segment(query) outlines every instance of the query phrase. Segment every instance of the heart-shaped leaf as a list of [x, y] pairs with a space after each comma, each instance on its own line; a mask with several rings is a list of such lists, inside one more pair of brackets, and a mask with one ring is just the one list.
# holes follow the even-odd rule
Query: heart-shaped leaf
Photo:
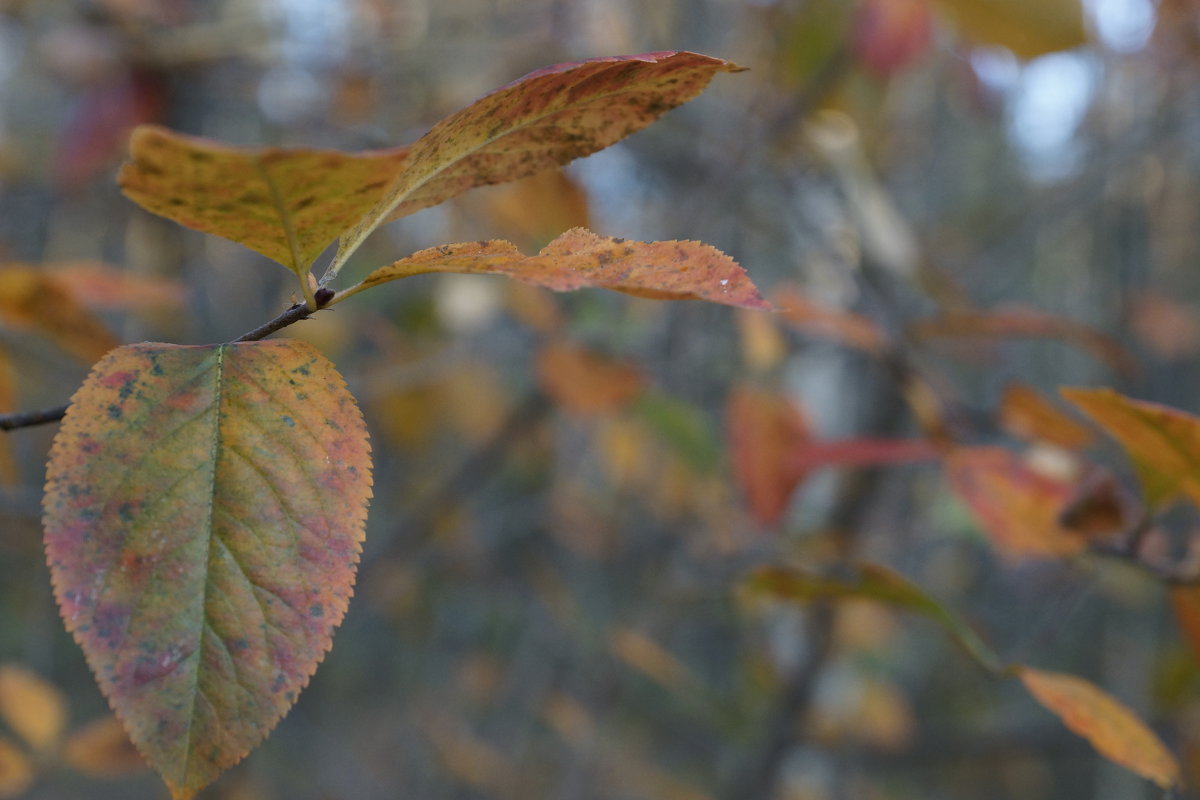
[[601, 236], [577, 227], [559, 236], [534, 256], [523, 255], [512, 243], [498, 240], [455, 244], [426, 249], [370, 273], [364, 281], [339, 293], [334, 302], [381, 283], [424, 274], [440, 272], [501, 275], [561, 292], [596, 286], [654, 299], [696, 299], [759, 310], [769, 308], [743, 270], [733, 259], [709, 245], [692, 241], [640, 242]]
[[144, 208], [192, 228], [228, 238], [283, 264], [303, 278], [312, 262], [329, 244], [378, 202], [406, 163], [407, 148], [351, 154], [330, 150], [234, 147], [210, 140], [176, 133], [157, 126], [139, 126], [130, 140], [131, 161], [122, 167], [118, 180], [125, 194]]
[[743, 69], [728, 61], [694, 53], [677, 51], [602, 58], [551, 66], [529, 74], [489, 94], [464, 109], [442, 120], [412, 146], [403, 172], [379, 203], [341, 238], [338, 252], [320, 283], [329, 282], [370, 232], [381, 224], [447, 200], [473, 187], [514, 180], [601, 150], [643, 128], [669, 110], [697, 96], [717, 72], [734, 72]]
[[195, 347], [147, 343], [119, 348], [102, 359], [74, 397], [51, 451], [44, 504], [47, 556], [62, 617], [84, 651], [100, 686], [146, 760], [161, 773], [176, 798], [188, 798], [257, 745], [288, 710], [326, 652], [351, 595], [370, 493], [370, 455], [361, 414], [333, 366], [308, 344], [287, 340]]

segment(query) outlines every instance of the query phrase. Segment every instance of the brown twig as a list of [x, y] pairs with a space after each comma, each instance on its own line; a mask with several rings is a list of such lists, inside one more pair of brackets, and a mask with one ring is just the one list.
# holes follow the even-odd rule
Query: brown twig
[[[69, 403], [37, 410], [0, 414], [0, 431], [8, 432], [17, 429], [58, 422], [62, 420], [69, 406]], [[313, 312], [303, 302], [293, 305], [273, 319], [233, 340], [234, 343], [258, 341], [284, 328], [309, 317]], [[334, 293], [329, 289], [318, 289], [315, 295], [318, 310], [326, 305]]]

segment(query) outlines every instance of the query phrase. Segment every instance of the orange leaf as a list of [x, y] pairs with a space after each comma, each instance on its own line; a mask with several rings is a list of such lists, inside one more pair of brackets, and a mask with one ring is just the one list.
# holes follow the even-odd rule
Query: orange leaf
[[621, 409], [630, 403], [641, 390], [645, 382], [644, 376], [636, 367], [566, 343], [555, 343], [543, 347], [537, 358], [537, 375], [540, 386], [560, 407], [569, 412], [582, 415], [601, 414]]
[[964, 502], [995, 545], [1017, 557], [1060, 557], [1078, 553], [1086, 546], [1085, 539], [1062, 527], [1059, 521], [1060, 512], [1074, 496], [1074, 484], [1037, 472], [1014, 453], [1000, 447], [973, 447], [955, 450], [945, 460], [946, 475], [952, 490]]
[[86, 724], [71, 733], [64, 744], [64, 760], [70, 767], [87, 776], [102, 779], [114, 779], [146, 770], [147, 763], [133, 745], [119, 720], [114, 716], [105, 716]]
[[1132, 332], [1149, 351], [1166, 360], [1178, 360], [1194, 356], [1200, 349], [1200, 324], [1193, 310], [1169, 295], [1152, 292], [1143, 292], [1131, 298], [1129, 305], [1129, 322]]
[[9, 264], [0, 267], [0, 321], [14, 328], [35, 330], [53, 341], [68, 352], [89, 363], [97, 359], [118, 344], [106, 326], [76, 301], [69, 288], [53, 272], [25, 265]]
[[1160, 404], [1130, 399], [1110, 389], [1077, 389], [1065, 388], [1060, 390], [1063, 396], [1083, 411], [1119, 442], [1132, 462], [1137, 473], [1148, 505], [1157, 506], [1170, 500], [1182, 493], [1187, 495], [1196, 503], [1200, 503], [1200, 418]]
[[886, 338], [882, 331], [868, 318], [860, 314], [826, 307], [816, 303], [794, 288], [785, 286], [774, 294], [775, 302], [783, 319], [796, 328], [806, 333], [832, 339], [873, 354], [881, 353], [886, 345]]
[[1179, 628], [1184, 638], [1192, 650], [1197, 660], [1200, 661], [1200, 586], [1179, 585], [1171, 587], [1170, 592], [1171, 605]]
[[1031, 309], [1012, 308], [995, 310], [977, 310], [947, 313], [940, 316], [917, 321], [910, 326], [909, 335], [918, 341], [946, 337], [1025, 338], [1047, 338], [1065, 341], [1086, 350], [1125, 376], [1137, 374], [1137, 361], [1126, 349], [1109, 336], [1089, 325]]
[[0, 738], [0, 798], [16, 798], [24, 795], [33, 784], [35, 776], [34, 767], [27, 755], [8, 739]]
[[289, 339], [197, 347], [145, 343], [118, 348], [101, 361], [74, 396], [51, 449], [44, 500], [45, 548], [62, 617], [84, 651], [100, 687], [141, 753], [162, 774], [176, 799], [189, 798], [259, 743], [292, 705], [326, 651], [351, 595], [370, 493], [370, 460], [365, 428], [356, 405], [333, 366], [309, 345]]
[[1026, 385], [1013, 383], [1006, 388], [1002, 396], [999, 424], [1012, 435], [1030, 442], [1046, 442], [1071, 450], [1082, 449], [1092, 442], [1094, 436], [1090, 430], [1062, 412], [1035, 390]]
[[100, 262], [69, 262], [49, 265], [51, 273], [71, 296], [82, 305], [99, 310], [149, 310], [178, 308], [184, 303], [185, 290], [181, 283], [158, 277], [137, 274]]
[[334, 277], [367, 235], [382, 223], [446, 201], [472, 187], [514, 180], [601, 150], [650, 124], [664, 113], [698, 95], [716, 73], [741, 70], [731, 62], [694, 53], [677, 51], [602, 58], [556, 65], [537, 70], [489, 94], [438, 123], [412, 146], [404, 170], [377, 205], [340, 239], [338, 252], [320, 283], [325, 284]]
[[258, 148], [236, 147], [205, 139], [176, 133], [157, 126], [141, 126], [134, 131], [130, 144], [131, 158], [117, 177], [124, 193], [143, 208], [194, 229], [231, 239], [284, 265], [298, 275], [304, 275], [315, 258], [344, 231], [352, 226], [383, 197], [389, 185], [406, 165], [406, 148], [352, 154], [304, 148]]
[[1068, 674], [1044, 671], [1022, 666], [1016, 673], [1037, 701], [1061, 719], [1069, 729], [1087, 740], [1106, 758], [1152, 781], [1166, 790], [1180, 783], [1180, 768], [1174, 757], [1157, 736], [1127, 707], [1088, 681]]
[[363, 282], [338, 293], [333, 303], [384, 282], [435, 272], [502, 275], [561, 292], [594, 286], [655, 299], [698, 299], [740, 307], [765, 309], [769, 307], [740, 266], [724, 253], [704, 243], [671, 241], [646, 243], [600, 236], [583, 229], [573, 229], [557, 237], [536, 256], [523, 256], [512, 243], [498, 240], [446, 245], [423, 250], [369, 274]]
[[9, 664], [0, 667], [0, 715], [13, 731], [23, 738], [34, 750], [45, 750], [54, 745], [63, 733], [67, 717], [66, 699], [58, 688], [36, 674], [22, 667]]
[[803, 413], [785, 395], [743, 385], [734, 389], [729, 398], [726, 409], [726, 424], [734, 479], [746, 498], [752, 516], [762, 525], [768, 526], [778, 522], [786, 510], [792, 494], [808, 473], [793, 455], [811, 439], [810, 427]]

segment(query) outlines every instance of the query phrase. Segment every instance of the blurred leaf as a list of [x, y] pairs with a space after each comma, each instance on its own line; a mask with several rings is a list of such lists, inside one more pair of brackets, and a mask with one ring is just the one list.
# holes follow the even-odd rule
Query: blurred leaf
[[886, 336], [869, 318], [859, 314], [823, 306], [812, 301], [794, 287], [785, 286], [775, 292], [774, 303], [782, 318], [795, 328], [805, 333], [831, 339], [872, 354], [880, 354], [886, 348]]
[[537, 356], [536, 371], [540, 387], [561, 408], [569, 413], [584, 415], [604, 414], [626, 407], [642, 390], [646, 379], [639, 368], [630, 363], [614, 359], [565, 342], [555, 342], [542, 347]]
[[676, 691], [695, 686], [697, 681], [694, 675], [683, 663], [660, 644], [639, 631], [624, 626], [610, 630], [608, 637], [608, 645], [611, 652], [624, 663], [644, 674], [665, 688]]
[[978, 43], [1004, 46], [1020, 58], [1028, 59], [1053, 52], [1075, 48], [1087, 43], [1081, 0], [933, 0], [939, 9], [957, 25], [967, 37]]
[[1180, 783], [1180, 768], [1174, 757], [1157, 736], [1128, 708], [1090, 682], [1072, 675], [1045, 671], [1021, 666], [1017, 668], [1018, 676], [1037, 701], [1057, 716], [1074, 732], [1089, 741], [1101, 755], [1168, 790]]
[[32, 787], [35, 777], [34, 766], [28, 757], [17, 746], [7, 739], [0, 737], [0, 798], [16, 798], [22, 796]]
[[645, 243], [600, 236], [583, 229], [573, 229], [559, 236], [534, 256], [524, 256], [511, 243], [498, 240], [445, 245], [420, 251], [370, 273], [364, 281], [337, 294], [339, 299], [385, 282], [425, 274], [440, 272], [501, 275], [558, 291], [568, 291], [590, 287], [605, 288], [643, 297], [674, 300], [695, 299], [754, 309], [769, 308], [741, 267], [721, 251], [699, 242], [679, 241]]
[[909, 336], [918, 341], [947, 337], [954, 338], [974, 337], [1007, 339], [1018, 338], [1045, 338], [1065, 341], [1086, 350], [1126, 377], [1136, 374], [1139, 367], [1134, 356], [1110, 336], [1089, 325], [1031, 309], [1011, 308], [998, 310], [977, 310], [946, 313], [940, 316], [919, 320], [909, 325]]
[[146, 344], [121, 347], [99, 363], [73, 399], [51, 450], [44, 501], [46, 552], [62, 617], [85, 653], [101, 688], [144, 756], [162, 774], [176, 798], [189, 798], [254, 747], [289, 709], [328, 648], [351, 594], [370, 491], [370, 450], [359, 411], [333, 366], [307, 344], [286, 340], [198, 347]]
[[340, 234], [355, 224], [383, 195], [407, 162], [407, 149], [400, 148], [355, 154], [303, 148], [243, 148], [173, 132], [157, 126], [141, 126], [135, 130], [130, 143], [132, 160], [121, 169], [119, 183], [126, 196], [148, 210], [194, 229], [228, 238], [282, 264], [302, 278], [315, 258]]
[[589, 226], [588, 198], [584, 189], [561, 169], [548, 169], [503, 186], [498, 186], [487, 192], [467, 194], [462, 201], [468, 209], [480, 209], [470, 216], [483, 216], [498, 235], [540, 247], [566, 229]]
[[1058, 409], [1034, 389], [1024, 384], [1012, 383], [1004, 391], [999, 412], [999, 421], [1002, 428], [1017, 438], [1032, 442], [1046, 442], [1071, 450], [1081, 449], [1089, 445], [1095, 438], [1089, 429]]
[[411, 147], [405, 167], [378, 203], [341, 237], [337, 254], [321, 281], [322, 285], [334, 277], [367, 235], [382, 223], [440, 203], [476, 186], [511, 181], [601, 150], [650, 124], [665, 112], [697, 96], [717, 72], [735, 72], [741, 69], [730, 62], [694, 53], [676, 51], [602, 58], [539, 69], [489, 94], [464, 109], [440, 121]]
[[1074, 484], [1037, 471], [1011, 451], [998, 447], [972, 447], [955, 450], [945, 459], [945, 473], [951, 489], [968, 508], [995, 546], [1008, 553], [1020, 557], [1062, 557], [1079, 553], [1087, 545], [1084, 538], [1062, 527], [1058, 516], [1075, 494]]
[[57, 743], [65, 728], [68, 714], [66, 698], [57, 687], [29, 670], [13, 664], [0, 665], [0, 715], [12, 730], [28, 743], [36, 751], [47, 750]]
[[890, 568], [874, 564], [861, 564], [853, 581], [816, 576], [785, 566], [770, 566], [757, 569], [748, 576], [745, 586], [750, 592], [785, 601], [806, 601], [832, 599], [868, 599], [921, 614], [936, 622], [971, 656], [986, 669], [996, 675], [1002, 674], [1005, 668], [996, 655], [964, 621], [946, 609], [917, 586]]
[[16, 329], [32, 329], [45, 336], [71, 354], [90, 364], [118, 344], [108, 328], [75, 300], [68, 286], [51, 271], [19, 264], [0, 265], [0, 322]]
[[929, 0], [863, 0], [856, 9], [852, 43], [856, 57], [867, 69], [883, 77], [889, 77], [899, 72], [912, 63], [928, 49], [932, 27], [932, 13]]
[[1170, 587], [1170, 601], [1178, 627], [1184, 639], [1191, 649], [1196, 660], [1200, 662], [1200, 586], [1181, 585]]
[[103, 779], [117, 779], [149, 769], [145, 760], [133, 745], [120, 721], [114, 716], [106, 716], [94, 720], [73, 731], [65, 742], [63, 756], [65, 763], [73, 769], [92, 778]]
[[720, 447], [709, 422], [693, 406], [665, 395], [643, 391], [632, 408], [637, 416], [691, 466], [700, 472], [707, 473], [716, 469], [721, 457]]
[[68, 262], [48, 265], [48, 270], [66, 291], [80, 304], [96, 310], [154, 310], [177, 309], [183, 305], [187, 291], [181, 283], [154, 276], [140, 275], [100, 262]]
[[807, 467], [794, 456], [811, 437], [810, 426], [804, 414], [788, 397], [780, 393], [742, 384], [734, 388], [728, 399], [726, 409], [726, 425], [733, 478], [745, 497], [751, 514], [760, 525], [768, 526], [776, 524], [787, 509], [792, 494], [807, 474]]
[[1062, 388], [1061, 394], [1090, 417], [1120, 444], [1130, 459], [1140, 480], [1147, 505], [1156, 508], [1182, 494], [1186, 494], [1195, 503], [1200, 503], [1200, 418], [1160, 404], [1130, 399], [1110, 389], [1086, 389]]
[[1148, 350], [1163, 359], [1174, 361], [1194, 356], [1200, 349], [1200, 323], [1197, 319], [1194, 309], [1167, 295], [1153, 292], [1142, 292], [1131, 298], [1129, 308], [1129, 324], [1133, 333]]
[[766, 373], [778, 367], [788, 355], [788, 345], [773, 315], [764, 314], [749, 310], [739, 309], [735, 314], [741, 347], [742, 359], [752, 373]]

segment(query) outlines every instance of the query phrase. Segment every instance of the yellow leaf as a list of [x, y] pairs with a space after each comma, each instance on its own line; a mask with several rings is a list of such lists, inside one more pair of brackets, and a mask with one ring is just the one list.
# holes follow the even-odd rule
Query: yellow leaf
[[1106, 758], [1152, 781], [1166, 790], [1179, 784], [1181, 775], [1177, 761], [1157, 736], [1127, 707], [1088, 681], [1068, 674], [1044, 671], [1022, 666], [1016, 673], [1037, 701], [1060, 718], [1072, 731], [1086, 739]]
[[33, 783], [35, 775], [33, 766], [28, 757], [8, 739], [0, 738], [0, 798], [16, 798], [26, 793]]
[[100, 779], [114, 779], [146, 770], [148, 766], [131, 742], [124, 728], [116, 717], [112, 715], [96, 719], [78, 728], [69, 735], [64, 746], [64, 760], [70, 767], [87, 776]]
[[67, 716], [66, 700], [58, 688], [31, 671], [19, 666], [9, 664], [0, 666], [0, 714], [11, 729], [23, 738], [34, 750], [46, 750], [56, 743], [64, 730]]
[[1087, 42], [1082, 6], [1079, 0], [934, 0], [939, 9], [958, 26], [967, 37], [981, 44], [999, 45], [1007, 48], [1020, 58], [1031, 58], [1057, 51], [1079, 47]]
[[695, 685], [696, 679], [689, 669], [677, 658], [659, 643], [651, 639], [644, 634], [631, 628], [621, 627], [612, 630], [608, 637], [609, 648], [619, 659], [629, 666], [643, 673], [661, 685], [669, 689], [678, 689], [682, 686]]
[[89, 363], [94, 361], [119, 344], [106, 326], [75, 300], [69, 289], [53, 272], [22, 264], [7, 264], [0, 267], [0, 322], [15, 329], [31, 329], [45, 336], [73, 355]]

